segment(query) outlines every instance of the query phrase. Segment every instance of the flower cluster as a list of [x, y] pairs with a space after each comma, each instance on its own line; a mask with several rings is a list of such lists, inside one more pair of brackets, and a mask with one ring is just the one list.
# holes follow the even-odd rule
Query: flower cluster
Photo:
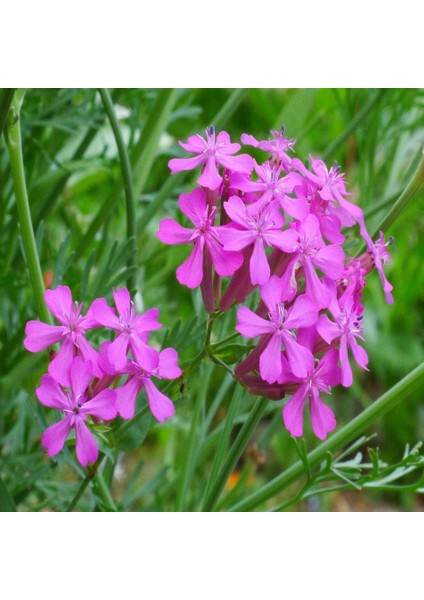
[[[212, 314], [218, 305], [221, 312], [245, 301], [253, 290], [259, 287], [261, 299], [255, 312], [246, 306], [238, 307], [236, 330], [245, 337], [259, 340], [248, 357], [235, 368], [235, 376], [253, 393], [276, 399], [292, 394], [283, 411], [284, 424], [293, 436], [302, 436], [304, 406], [308, 399], [313, 432], [322, 440], [337, 426], [334, 413], [321, 399], [322, 393], [329, 394], [333, 385], [351, 386], [353, 381], [351, 360], [366, 370], [368, 359], [365, 350], [358, 342], [363, 340], [363, 314], [362, 293], [368, 273], [375, 267], [381, 277], [387, 302], [393, 302], [392, 289], [383, 272], [383, 264], [390, 259], [383, 233], [375, 244], [367, 232], [362, 209], [348, 199], [344, 177], [337, 164], [328, 169], [324, 162], [310, 156], [310, 169], [299, 159], [292, 156], [295, 140], [286, 137], [284, 131], [272, 131], [270, 140], [258, 141], [252, 135], [242, 134], [242, 144], [262, 150], [269, 155], [261, 165], [248, 154], [236, 154], [242, 146], [232, 142], [227, 132], [216, 133], [211, 126], [206, 132], [206, 138], [195, 134], [180, 146], [195, 156], [188, 158], [173, 158], [168, 165], [173, 173], [202, 166], [197, 188], [179, 197], [179, 208], [193, 226], [187, 227], [168, 217], [161, 221], [157, 235], [164, 244], [188, 244], [192, 248], [188, 258], [176, 271], [178, 281], [192, 289], [200, 286], [205, 307]], [[343, 248], [346, 229], [357, 225], [368, 250], [358, 258], [347, 257]], [[223, 277], [231, 277], [222, 294]]]
[[[45, 292], [46, 305], [60, 325], [51, 325], [38, 321], [29, 321], [26, 326], [24, 347], [31, 352], [39, 352], [55, 344], [61, 345], [48, 366], [48, 374], [42, 375], [41, 384], [36, 391], [37, 398], [45, 406], [59, 410], [63, 416], [61, 420], [47, 428], [42, 437], [42, 445], [51, 457], [61, 451], [71, 429], [75, 429], [77, 458], [83, 467], [98, 458], [98, 448], [89, 424], [101, 421], [109, 422], [119, 415], [125, 420], [134, 416], [136, 398], [141, 388], [145, 389], [150, 410], [156, 419], [161, 423], [174, 415], [174, 403], [157, 389], [151, 378], [175, 379], [181, 376], [177, 352], [172, 348], [166, 348], [160, 352], [148, 345], [149, 333], [162, 327], [158, 320], [159, 312], [155, 307], [138, 316], [128, 290], [124, 288], [114, 291], [113, 296], [116, 309], [110, 307], [104, 298], [97, 298], [83, 316], [82, 305], [73, 301], [70, 287], [61, 286]], [[87, 331], [102, 327], [115, 332], [115, 340], [103, 342], [97, 351], [86, 338]], [[123, 377], [123, 385], [116, 387]]]

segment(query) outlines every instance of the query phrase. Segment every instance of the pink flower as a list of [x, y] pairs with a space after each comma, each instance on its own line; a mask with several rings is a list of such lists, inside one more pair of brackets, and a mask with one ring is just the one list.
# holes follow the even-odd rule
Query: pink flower
[[134, 304], [131, 300], [129, 292], [125, 287], [113, 292], [114, 299], [118, 314], [118, 317], [104, 298], [97, 299], [92, 303], [91, 313], [92, 317], [98, 324], [119, 332], [116, 338], [108, 347], [108, 358], [118, 372], [127, 364], [127, 355], [129, 348], [137, 361], [147, 369], [154, 369], [158, 364], [158, 352], [146, 344], [148, 332], [162, 328], [158, 320], [159, 313], [158, 309], [153, 308], [140, 315], [136, 315]]
[[216, 214], [216, 208], [208, 206], [205, 191], [199, 188], [188, 194], [182, 194], [179, 199], [179, 206], [181, 210], [190, 220], [196, 228], [190, 229], [182, 226], [173, 219], [169, 218], [161, 220], [157, 236], [161, 242], [169, 245], [193, 243], [193, 249], [186, 261], [178, 267], [176, 275], [179, 282], [190, 288], [196, 288], [202, 283], [204, 272], [204, 256], [205, 252], [209, 253], [216, 271], [221, 276], [228, 276], [233, 274], [241, 265], [243, 261], [242, 255], [238, 252], [225, 251], [220, 240], [220, 234], [221, 228], [213, 225]]
[[250, 173], [253, 168], [252, 158], [248, 154], [243, 154], [236, 156], [231, 156], [240, 150], [240, 145], [237, 143], [231, 143], [229, 134], [223, 130], [216, 137], [214, 127], [212, 126], [206, 130], [206, 139], [197, 134], [189, 137], [185, 143], [179, 142], [180, 146], [187, 151], [196, 155], [191, 158], [183, 159], [177, 158], [170, 160], [168, 164], [172, 174], [182, 171], [191, 170], [201, 165], [205, 165], [203, 172], [197, 181], [198, 184], [211, 190], [216, 190], [220, 185], [222, 180], [217, 167], [221, 166], [234, 172], [238, 172]]
[[295, 437], [301, 437], [303, 434], [303, 415], [305, 403], [308, 398], [309, 402], [309, 408], [313, 430], [316, 436], [322, 440], [326, 438], [327, 434], [335, 429], [336, 425], [336, 421], [334, 413], [327, 405], [323, 403], [320, 397], [322, 392], [330, 394], [332, 386], [337, 386], [340, 382], [340, 370], [337, 365], [338, 359], [338, 351], [335, 349], [330, 349], [318, 363], [318, 364], [309, 370], [307, 376], [302, 379], [298, 389], [283, 408], [283, 417], [284, 423], [289, 432]]
[[83, 361], [81, 357], [75, 357], [71, 363], [69, 375], [70, 389], [64, 391], [50, 375], [43, 375], [41, 385], [36, 390], [37, 399], [44, 405], [61, 411], [65, 415], [63, 419], [47, 428], [42, 437], [42, 446], [47, 449], [48, 454], [51, 458], [61, 451], [71, 429], [75, 428], [76, 438], [76, 451], [78, 460], [84, 468], [90, 462], [96, 462], [98, 455], [98, 448], [94, 437], [86, 424], [88, 416], [108, 421], [116, 417], [117, 413], [116, 402], [116, 394], [114, 390], [105, 389], [95, 396], [90, 398], [86, 392], [93, 375], [92, 363]]
[[318, 219], [312, 213], [302, 222], [296, 223], [295, 229], [298, 233], [299, 240], [292, 260], [282, 277], [284, 284], [290, 292], [290, 297], [293, 297], [297, 289], [296, 271], [299, 267], [303, 267], [306, 284], [306, 293], [316, 304], [320, 309], [327, 307], [331, 299], [330, 291], [319, 278], [315, 270], [316, 266], [332, 280], [336, 280], [342, 276], [344, 268], [344, 253], [341, 247], [337, 245], [325, 245], [321, 235]]
[[62, 343], [59, 351], [49, 365], [48, 370], [51, 376], [59, 383], [64, 386], [70, 386], [69, 369], [73, 358], [77, 355], [92, 363], [93, 372], [96, 377], [102, 377], [102, 372], [98, 366], [98, 360], [97, 353], [85, 338], [86, 331], [100, 326], [92, 319], [92, 307], [88, 311], [85, 317], [81, 315], [82, 305], [73, 302], [71, 291], [69, 287], [60, 285], [53, 290], [45, 290], [45, 301], [50, 311], [62, 325], [51, 325], [35, 320], [30, 321], [26, 324], [24, 346], [29, 352], [39, 352], [56, 343]]
[[363, 340], [363, 331], [361, 323], [363, 317], [358, 311], [363, 312], [361, 308], [355, 310], [353, 296], [348, 296], [343, 298], [343, 302], [338, 302], [334, 295], [333, 299], [329, 306], [329, 310], [334, 319], [334, 322], [329, 319], [327, 315], [324, 314], [319, 317], [316, 327], [320, 336], [329, 344], [338, 339], [340, 344], [341, 384], [345, 387], [351, 386], [353, 382], [353, 376], [348, 357], [348, 349], [350, 349], [353, 355], [355, 360], [360, 367], [367, 370], [368, 357], [366, 351], [357, 343], [356, 338]]
[[136, 361], [128, 361], [125, 372], [129, 374], [129, 378], [123, 386], [116, 389], [117, 399], [117, 406], [119, 414], [126, 419], [133, 418], [135, 411], [135, 402], [138, 394], [143, 387], [145, 389], [150, 409], [153, 415], [158, 421], [162, 423], [167, 419], [173, 417], [175, 410], [173, 402], [165, 395], [156, 388], [151, 378], [168, 379], [172, 380], [181, 376], [182, 372], [177, 364], [178, 358], [177, 352], [172, 348], [166, 348], [159, 353], [159, 362], [157, 367], [150, 371], [143, 368]]
[[373, 258], [377, 270], [380, 276], [383, 286], [387, 303], [392, 304], [394, 301], [392, 293], [393, 287], [387, 279], [384, 273], [383, 265], [392, 261], [389, 253], [387, 250], [388, 246], [392, 244], [395, 238], [390, 237], [388, 242], [384, 242], [384, 235], [381, 230], [377, 241], [368, 248]]
[[282, 163], [281, 164], [286, 171], [289, 168], [292, 160], [287, 153], [288, 151], [292, 151], [296, 140], [285, 137], [285, 129], [283, 126], [280, 131], [272, 130], [271, 131], [272, 138], [269, 140], [259, 141], [251, 135], [246, 134], [242, 134], [241, 139], [242, 143], [246, 145], [250, 145], [256, 148], [259, 148], [267, 152], [271, 155], [271, 161], [276, 164]]
[[234, 196], [224, 203], [225, 210], [238, 228], [227, 226], [220, 229], [220, 237], [225, 249], [234, 251], [241, 250], [253, 244], [253, 252], [250, 259], [250, 278], [253, 285], [264, 285], [270, 278], [270, 268], [265, 251], [265, 246], [270, 246], [289, 253], [294, 251], [297, 239], [296, 233], [292, 230], [281, 231], [284, 224], [284, 218], [280, 211], [278, 202], [273, 202], [264, 206], [261, 202], [249, 205], [245, 205], [239, 197]]
[[273, 276], [261, 290], [261, 296], [269, 311], [269, 320], [264, 319], [256, 314], [246, 307], [242, 307], [238, 310], [236, 331], [249, 338], [266, 335], [271, 335], [270, 340], [260, 356], [259, 363], [260, 376], [271, 385], [281, 377], [283, 369], [281, 357], [281, 347], [284, 343], [290, 368], [297, 377], [305, 377], [314, 365], [314, 359], [311, 351], [300, 344], [295, 340], [294, 329], [309, 327], [316, 323], [318, 316], [318, 309], [311, 299], [305, 296], [299, 296], [291, 307], [287, 307], [284, 301], [284, 288], [280, 278]]

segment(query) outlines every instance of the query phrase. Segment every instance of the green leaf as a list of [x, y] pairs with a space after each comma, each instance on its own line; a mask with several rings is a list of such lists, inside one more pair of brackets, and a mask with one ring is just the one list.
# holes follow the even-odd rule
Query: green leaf
[[126, 452], [134, 450], [142, 445], [150, 429], [152, 418], [150, 411], [147, 411], [140, 419], [130, 425], [123, 435], [119, 436], [116, 441], [116, 445], [119, 450]]
[[3, 481], [2, 477], [0, 475], [0, 512], [16, 512], [16, 507], [12, 498], [6, 486]]
[[238, 362], [249, 352], [254, 348], [254, 345], [246, 345], [240, 344], [234, 343], [236, 344], [230, 344], [218, 349], [214, 349], [212, 345], [214, 355], [229, 364], [233, 364]]

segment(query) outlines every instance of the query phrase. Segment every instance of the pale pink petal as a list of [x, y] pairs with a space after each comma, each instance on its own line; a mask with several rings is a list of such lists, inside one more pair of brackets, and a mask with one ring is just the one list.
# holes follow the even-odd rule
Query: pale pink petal
[[248, 338], [252, 338], [269, 333], [273, 333], [276, 328], [275, 324], [260, 317], [250, 310], [250, 309], [242, 305], [237, 312], [237, 324], [235, 328], [238, 333]]
[[58, 321], [64, 325], [68, 325], [68, 318], [72, 311], [73, 307], [73, 302], [70, 288], [67, 286], [58, 285], [55, 289], [51, 290], [50, 289], [45, 291], [45, 301], [48, 308]]
[[76, 398], [83, 395], [89, 385], [93, 375], [93, 367], [91, 362], [86, 362], [80, 357], [78, 356], [73, 359], [70, 369], [70, 381], [74, 396]]
[[276, 306], [282, 302], [283, 289], [284, 289], [282, 280], [277, 275], [273, 275], [266, 284], [261, 287], [261, 297], [270, 312], [276, 310]]
[[121, 288], [118, 290], [114, 290], [113, 293], [114, 301], [119, 315], [127, 320], [129, 318], [131, 306], [131, 297], [129, 292], [127, 288]]
[[263, 182], [257, 181], [251, 181], [250, 177], [240, 172], [232, 172], [230, 179], [230, 184], [231, 188], [243, 191], [244, 192], [258, 192], [266, 190], [266, 186]]
[[320, 221], [321, 232], [324, 237], [333, 244], [343, 244], [345, 240], [345, 236], [340, 233], [341, 227], [341, 222], [339, 218], [333, 214], [321, 216]]
[[76, 452], [78, 460], [83, 467], [86, 467], [89, 462], [94, 463], [98, 457], [98, 449], [97, 444], [93, 435], [84, 422], [82, 418], [76, 418], [75, 422], [76, 438]]
[[185, 143], [180, 141], [177, 143], [184, 149], [188, 152], [198, 154], [202, 152], [207, 149], [207, 144], [204, 138], [198, 134], [190, 135]]
[[353, 376], [348, 356], [347, 341], [346, 336], [343, 336], [340, 341], [340, 345], [339, 354], [341, 366], [341, 384], [345, 387], [350, 387], [353, 382]]
[[353, 335], [349, 335], [349, 345], [355, 360], [358, 365], [363, 369], [368, 370], [367, 366], [368, 362], [368, 357], [365, 349], [360, 346]]
[[223, 156], [221, 153], [217, 159], [218, 164], [234, 172], [251, 173], [253, 169], [254, 165], [253, 160], [248, 154], [243, 154], [236, 156]]
[[279, 231], [270, 231], [270, 230], [265, 233], [264, 237], [266, 242], [270, 245], [279, 249], [284, 252], [289, 253], [294, 252], [296, 244], [297, 244], [298, 236], [295, 231], [291, 230]]
[[332, 431], [336, 428], [336, 420], [333, 411], [325, 404], [321, 400], [316, 389], [312, 388], [311, 392], [309, 395], [309, 407], [313, 431], [318, 438], [322, 440], [326, 439], [328, 433]]
[[323, 340], [329, 344], [331, 344], [333, 340], [341, 336], [342, 335], [342, 331], [339, 325], [333, 322], [329, 319], [327, 315], [323, 314], [318, 319], [316, 327], [319, 334], [323, 339]]
[[331, 301], [332, 296], [330, 291], [322, 282], [319, 278], [310, 260], [305, 258], [303, 263], [306, 283], [306, 293], [315, 303], [319, 309], [327, 308]]
[[332, 387], [339, 385], [341, 382], [341, 370], [338, 365], [339, 357], [339, 352], [336, 348], [332, 348], [325, 354], [319, 362], [320, 375], [323, 381], [328, 385]]
[[254, 147], [257, 147], [259, 143], [253, 135], [243, 133], [241, 136], [241, 142], [245, 145], [250, 145]]
[[335, 280], [342, 276], [344, 269], [344, 253], [341, 247], [337, 245], [328, 245], [330, 246], [325, 246], [318, 250], [316, 256], [312, 259], [315, 265], [323, 271], [330, 279]]
[[167, 419], [173, 417], [175, 413], [175, 408], [173, 403], [169, 398], [159, 391], [150, 379], [146, 379], [144, 384], [151, 412], [158, 421], [162, 423]]
[[117, 337], [108, 347], [108, 358], [110, 362], [113, 366], [116, 371], [121, 371], [125, 366], [127, 362], [127, 355], [129, 343], [129, 336], [125, 333], [120, 333]]
[[[224, 148], [229, 146], [230, 145], [231, 145], [230, 135], [225, 131], [221, 131], [217, 134], [216, 139], [216, 145], [223, 145]], [[238, 147], [234, 151], [234, 152], [238, 151], [240, 149], [240, 145], [238, 144], [234, 144]]]
[[69, 409], [69, 402], [58, 383], [49, 375], [43, 375], [41, 379], [41, 384], [35, 391], [38, 400], [44, 405], [51, 408], [55, 408], [60, 410]]
[[307, 390], [307, 386], [302, 384], [292, 397], [283, 408], [282, 414], [285, 426], [292, 436], [297, 437], [301, 437], [303, 434], [303, 413]]
[[91, 363], [93, 371], [93, 376], [100, 378], [103, 376], [103, 372], [99, 364], [99, 357], [98, 353], [85, 338], [82, 334], [77, 334], [76, 339], [76, 345], [78, 349], [78, 355], [81, 355], [84, 361]]
[[58, 353], [50, 363], [48, 369], [49, 374], [61, 385], [64, 387], [70, 387], [70, 381], [69, 373], [74, 355], [74, 351], [75, 347], [71, 339], [66, 338], [63, 343]]
[[233, 221], [244, 228], [248, 227], [247, 222], [249, 218], [249, 214], [246, 206], [240, 198], [236, 196], [232, 196], [227, 202], [224, 202], [224, 207], [227, 214]]
[[279, 379], [282, 370], [281, 359], [281, 338], [278, 333], [274, 333], [265, 349], [261, 355], [259, 361], [259, 369], [261, 377], [270, 384], [274, 383]]
[[180, 209], [183, 213], [186, 216], [197, 226], [204, 220], [207, 208], [207, 203], [205, 191], [200, 188], [195, 188], [190, 194], [181, 194], [179, 197], [178, 204]]
[[208, 156], [205, 167], [202, 173], [198, 179], [197, 178], [197, 183], [203, 187], [207, 188], [211, 190], [215, 190], [219, 187], [222, 182], [222, 178], [219, 173], [214, 156]]
[[314, 301], [305, 295], [302, 295], [297, 298], [289, 312], [285, 322], [286, 329], [295, 329], [309, 327], [316, 324], [318, 317], [318, 309]]
[[105, 298], [97, 298], [92, 304], [86, 316], [88, 318], [92, 321], [96, 322], [99, 326], [103, 326], [111, 329], [118, 330], [120, 329], [120, 323], [118, 318], [115, 313], [114, 309], [109, 306]]
[[164, 218], [159, 225], [159, 229], [156, 234], [159, 240], [168, 245], [184, 244], [189, 242], [194, 232], [193, 230], [182, 226], [178, 222], [171, 218]]
[[283, 196], [278, 196], [281, 206], [286, 213], [295, 219], [299, 221], [303, 221], [307, 216], [309, 212], [308, 204], [306, 200], [302, 198], [292, 198], [286, 195], [281, 195]]
[[187, 260], [177, 268], [176, 273], [177, 280], [182, 284], [192, 289], [197, 287], [201, 284], [203, 277], [203, 258], [204, 242], [203, 238], [198, 238], [194, 244], [194, 247]]
[[212, 260], [215, 269], [220, 276], [224, 277], [233, 275], [236, 270], [240, 268], [243, 262], [243, 257], [241, 253], [224, 250], [218, 242], [210, 241], [208, 238], [206, 241], [208, 250], [209, 250]]
[[31, 352], [39, 352], [56, 343], [57, 343], [63, 339], [63, 326], [50, 325], [36, 320], [32, 320], [26, 323], [25, 331], [26, 337], [23, 342], [26, 349]]
[[257, 237], [257, 233], [253, 230], [241, 230], [228, 227], [216, 227], [219, 231], [219, 238], [226, 251], [238, 251], [243, 249], [253, 243]]
[[142, 381], [136, 377], [130, 377], [123, 387], [116, 388], [116, 404], [118, 412], [122, 418], [129, 419], [133, 417], [135, 413], [135, 405], [137, 396], [143, 385]]
[[291, 336], [289, 332], [284, 331], [282, 335], [288, 359], [293, 374], [300, 378], [305, 378], [314, 369], [314, 357], [310, 350], [300, 344]]
[[46, 449], [49, 456], [52, 457], [59, 453], [62, 449], [68, 436], [71, 425], [71, 417], [68, 416], [60, 421], [48, 427], [43, 434], [41, 441], [42, 447]]
[[251, 283], [254, 285], [263, 285], [267, 283], [270, 277], [270, 269], [265, 250], [262, 238], [257, 237], [255, 241], [254, 247], [250, 263], [250, 269]]
[[305, 220], [300, 224], [299, 228], [303, 233], [305, 237], [309, 240], [314, 240], [321, 237], [320, 230], [319, 222], [316, 216], [310, 213]]
[[98, 394], [84, 403], [80, 410], [80, 414], [86, 414], [105, 421], [109, 421], [115, 418], [117, 414], [116, 397], [116, 390], [104, 389]]
[[135, 317], [133, 323], [133, 328], [139, 336], [145, 332], [161, 329], [162, 324], [158, 322], [158, 319], [160, 312], [157, 308], [151, 308], [142, 314]]
[[130, 341], [130, 347], [136, 361], [142, 368], [148, 372], [154, 371], [157, 367], [159, 363], [159, 354], [157, 350], [151, 347], [144, 343], [141, 339], [136, 336], [131, 336]]
[[171, 348], [166, 348], [159, 353], [159, 362], [155, 375], [156, 373], [158, 377], [168, 379], [175, 379], [181, 376], [182, 372], [178, 365], [178, 354], [175, 349]]
[[187, 158], [176, 158], [172, 159], [168, 162], [168, 166], [170, 169], [172, 174], [183, 171], [187, 171], [192, 170], [196, 168], [200, 165], [204, 163], [206, 158], [203, 154], [195, 157]]

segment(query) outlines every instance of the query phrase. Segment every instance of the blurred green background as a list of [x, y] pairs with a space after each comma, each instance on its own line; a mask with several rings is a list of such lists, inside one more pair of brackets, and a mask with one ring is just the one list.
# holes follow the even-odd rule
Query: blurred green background
[[[373, 231], [405, 187], [419, 163], [424, 142], [424, 89], [182, 89], [178, 90], [118, 89], [110, 91], [131, 158], [137, 201], [137, 300], [139, 308], [158, 306], [165, 327], [154, 339], [175, 346], [185, 362], [196, 355], [204, 337], [204, 317], [198, 293], [177, 284], [174, 271], [186, 254], [185, 248], [165, 248], [154, 236], [161, 218], [175, 215], [178, 194], [193, 187], [193, 173], [170, 177], [167, 162], [171, 157], [184, 155], [176, 142], [213, 124], [228, 131], [235, 142], [244, 131], [264, 140], [271, 130], [285, 126], [287, 135], [296, 139], [296, 155], [306, 162], [310, 154], [341, 165], [354, 201], [363, 206], [369, 231]], [[69, 284], [76, 298], [90, 302], [98, 295], [110, 297], [112, 287], [126, 284], [126, 261], [132, 245], [126, 241], [125, 202], [116, 145], [98, 93], [89, 89], [27, 90], [21, 114], [25, 169], [30, 202], [46, 285]], [[4, 141], [0, 140], [0, 457], [1, 475], [20, 510], [64, 509], [77, 488], [81, 473], [66, 453], [53, 461], [44, 456], [39, 436], [51, 416], [36, 404], [34, 390], [47, 366], [47, 355], [28, 355], [22, 345], [26, 320], [36, 318], [35, 306], [22, 252], [8, 159]], [[235, 386], [221, 368], [208, 364], [172, 389], [178, 415], [163, 426], [152, 425], [147, 417], [133, 429], [105, 466], [104, 475], [121, 510], [166, 510], [198, 508]], [[424, 199], [422, 187], [388, 232], [396, 238], [391, 250], [393, 262], [385, 271], [394, 288], [395, 304], [387, 306], [377, 274], [370, 275], [365, 293], [365, 331], [370, 373], [356, 369], [353, 388], [334, 390], [332, 401], [340, 427], [424, 360]], [[222, 509], [277, 475], [297, 458], [295, 447], [281, 420], [280, 407], [272, 403], [226, 487]], [[409, 401], [390, 412], [370, 433], [378, 433], [368, 445], [379, 446], [381, 459], [392, 464], [400, 459], [406, 445], [424, 440], [424, 405], [418, 392]], [[421, 496], [411, 492], [352, 491], [328, 494], [291, 507], [297, 510], [422, 510]], [[235, 320], [233, 310], [215, 331], [227, 336]], [[256, 400], [244, 395], [236, 418], [240, 421]], [[98, 509], [94, 496], [86, 494], [79, 505], [82, 510]], [[309, 450], [318, 444], [309, 431], [305, 439]], [[347, 253], [355, 254], [359, 241], [351, 238]], [[188, 448], [196, 459], [187, 464]]]

